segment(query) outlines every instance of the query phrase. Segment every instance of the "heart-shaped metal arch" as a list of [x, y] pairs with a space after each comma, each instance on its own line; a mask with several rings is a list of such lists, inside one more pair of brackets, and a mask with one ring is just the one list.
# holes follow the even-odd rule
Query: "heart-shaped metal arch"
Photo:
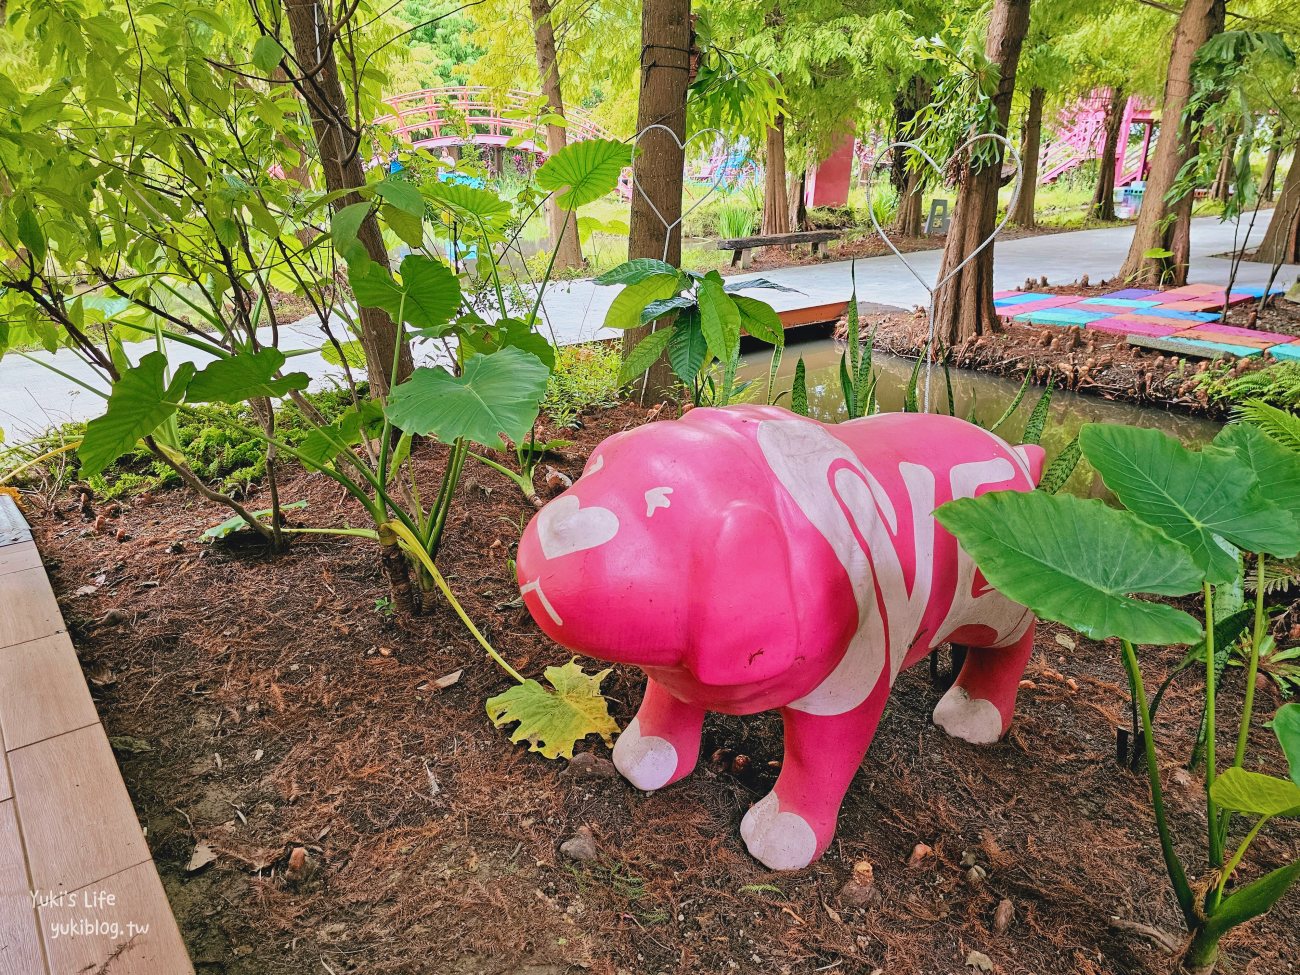
[[[909, 141], [899, 141], [888, 144], [877, 155], [868, 178], [866, 202], [871, 222], [877, 234], [930, 296], [928, 315], [928, 332], [925, 350], [926, 368], [924, 395], [924, 410], [929, 413], [935, 330], [934, 295], [939, 290], [997, 238], [1010, 220], [1022, 187], [1021, 159], [1015, 147], [1006, 137], [996, 133], [980, 133], [961, 143], [942, 167], [919, 144]], [[931, 287], [895, 245], [878, 221], [872, 201], [872, 190], [875, 172], [889, 153], [905, 149], [915, 152], [926, 162], [941, 180], [945, 171], [965, 151], [981, 141], [995, 141], [1001, 143], [1014, 162], [1015, 178], [1011, 196], [1004, 216], [991, 233], [955, 267]]]
[[[633, 171], [632, 184], [635, 192], [639, 193], [663, 225], [666, 232], [662, 259], [666, 262], [672, 230], [684, 221], [687, 216], [709, 199], [725, 181], [726, 171], [725, 166], [719, 166], [717, 175], [704, 194], [689, 207], [685, 209], [675, 221], [669, 223], [635, 177], [635, 167]], [[684, 141], [680, 140], [674, 130], [664, 124], [656, 123], [644, 128], [631, 139], [632, 146], [639, 148], [640, 141], [648, 133], [655, 130], [661, 130], [669, 136], [685, 154], [685, 148], [701, 136], [712, 135], [717, 138], [726, 138], [721, 131], [713, 128], [700, 130], [694, 133]]]

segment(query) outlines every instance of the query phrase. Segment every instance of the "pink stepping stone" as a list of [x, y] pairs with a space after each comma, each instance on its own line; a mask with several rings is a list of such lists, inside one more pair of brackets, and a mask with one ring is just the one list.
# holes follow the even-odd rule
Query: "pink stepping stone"
[[1091, 330], [1120, 335], [1139, 335], [1151, 337], [1165, 337], [1181, 333], [1184, 329], [1179, 325], [1164, 324], [1150, 320], [1141, 320], [1136, 317], [1117, 316], [1088, 323], [1086, 327]]
[[1067, 296], [1054, 296], [1034, 301], [1005, 305], [998, 309], [1001, 317], [1010, 318], [1024, 313], [1049, 309], [1075, 304], [1080, 300], [1079, 296], [1065, 295]]

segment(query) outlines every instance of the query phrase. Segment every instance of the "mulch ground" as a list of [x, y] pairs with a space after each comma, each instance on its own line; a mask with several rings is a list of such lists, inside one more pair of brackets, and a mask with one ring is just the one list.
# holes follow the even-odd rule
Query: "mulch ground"
[[[1107, 399], [1149, 405], [1219, 419], [1226, 418], [1231, 405], [1212, 401], [1196, 377], [1214, 367], [1209, 360], [1193, 359], [1128, 345], [1123, 336], [1076, 327], [1022, 325], [1002, 323], [1000, 330], [966, 340], [952, 348], [950, 365], [1023, 380], [1029, 374], [1035, 386], [1046, 384]], [[915, 358], [924, 348], [928, 325], [924, 310], [914, 312], [863, 316], [860, 330], [864, 338], [874, 333], [877, 349]], [[1259, 314], [1253, 301], [1230, 309], [1226, 324], [1300, 336], [1300, 304], [1276, 298]], [[1026, 282], [1025, 289], [1054, 294], [1101, 296], [1120, 287], [1114, 283], [1049, 286], [1042, 282]], [[1229, 361], [1229, 373], [1235, 376], [1265, 368], [1276, 361], [1267, 355]], [[836, 336], [843, 338], [845, 323], [841, 321]]]
[[[747, 856], [737, 831], [742, 814], [771, 787], [782, 754], [778, 719], [709, 717], [700, 769], [685, 782], [648, 797], [612, 775], [604, 745], [590, 738], [587, 765], [548, 761], [513, 744], [485, 718], [484, 700], [509, 685], [443, 604], [432, 601], [426, 616], [396, 620], [375, 608], [388, 595], [373, 546], [363, 540], [302, 535], [287, 554], [272, 556], [253, 543], [201, 545], [196, 536], [227, 513], [184, 492], [162, 492], [85, 510], [67, 492], [26, 503], [104, 724], [120, 741], [123, 772], [195, 963], [201, 972], [558, 975], [562, 973], [963, 973], [969, 951], [983, 951], [999, 974], [1163, 975], [1177, 962], [1150, 938], [1113, 927], [1112, 917], [1177, 933], [1181, 926], [1159, 857], [1145, 778], [1115, 764], [1115, 733], [1129, 713], [1119, 651], [1042, 625], [1013, 729], [1003, 743], [981, 749], [947, 737], [928, 721], [941, 693], [922, 666], [901, 676], [869, 755], [846, 800], [836, 841], [822, 860], [799, 873], [772, 874]], [[512, 486], [485, 468], [469, 469], [439, 562], [472, 616], [513, 664], [530, 677], [567, 658], [518, 607], [511, 552], [532, 509]], [[1204, 792], [1200, 775], [1181, 773], [1199, 718], [1195, 677], [1177, 680], [1159, 715], [1174, 826], [1192, 874], [1203, 875]], [[1294, 891], [1275, 910], [1226, 938], [1224, 971], [1260, 975], [1290, 971], [1300, 947]], [[281, 499], [310, 501], [293, 515], [314, 526], [365, 525], [364, 514], [325, 477], [285, 471]], [[648, 417], [627, 404], [588, 418], [559, 467], [575, 477], [592, 445]], [[1300, 829], [1284, 822], [1255, 844], [1242, 880], [1281, 865], [1300, 846]], [[620, 725], [632, 716], [644, 681], [636, 671], [618, 666], [604, 685]], [[872, 863], [879, 902], [855, 907], [839, 893], [858, 863]], [[586, 825], [600, 853], [587, 863], [564, 858], [558, 846]], [[1284, 766], [1270, 732], [1256, 730], [1253, 765], [1279, 772]], [[425, 445], [414, 454], [422, 485], [436, 486], [442, 449]], [[1233, 714], [1242, 696], [1241, 669], [1229, 668], [1220, 714]], [[1147, 683], [1159, 682], [1179, 653], [1148, 652]], [[1271, 683], [1260, 678], [1260, 721], [1281, 702]], [[1001, 901], [1015, 912], [1008, 930], [994, 930]], [[916, 867], [907, 865], [917, 843], [933, 849]], [[988, 871], [973, 880], [963, 859]]]

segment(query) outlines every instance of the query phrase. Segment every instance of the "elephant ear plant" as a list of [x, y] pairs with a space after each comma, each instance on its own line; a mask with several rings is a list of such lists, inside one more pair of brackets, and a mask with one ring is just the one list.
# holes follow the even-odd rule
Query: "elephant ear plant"
[[[366, 512], [374, 527], [292, 528], [280, 526], [273, 503], [271, 521], [277, 532], [348, 535], [378, 541], [395, 606], [407, 613], [420, 612], [425, 593], [439, 592], [492, 659], [517, 682], [517, 686], [488, 702], [489, 715], [498, 725], [519, 721], [513, 740], [527, 739], [546, 756], [571, 755], [574, 742], [593, 732], [608, 738], [616, 729], [597, 690], [603, 675], [588, 677], [575, 662], [546, 672], [554, 690], [520, 676], [488, 642], [456, 599], [436, 565], [441, 540], [471, 446], [494, 449], [530, 443], [554, 359], [553, 348], [536, 330], [544, 280], [523, 303], [508, 301], [500, 264], [510, 240], [500, 236], [502, 202], [489, 192], [462, 187], [454, 194], [435, 190], [427, 200], [412, 184], [397, 185], [390, 176], [367, 188], [366, 199], [334, 214], [329, 241], [347, 263], [348, 280], [359, 306], [383, 309], [397, 326], [387, 396], [361, 398], [329, 423], [308, 414], [309, 434], [296, 446], [214, 404], [264, 403], [305, 389], [309, 378], [303, 372], [285, 372], [286, 355], [275, 347], [203, 345], [213, 360], [201, 368], [185, 361], [171, 370], [164, 348], [148, 353], [134, 367], [126, 361], [108, 396], [106, 413], [89, 423], [78, 453], [84, 474], [96, 474], [144, 438], [156, 439], [180, 411], [264, 442], [269, 450], [336, 481]], [[429, 213], [451, 207], [477, 231], [478, 262], [490, 284], [489, 301], [476, 303], [462, 291], [461, 278], [443, 261], [427, 253], [408, 253], [395, 274], [370, 258], [356, 240], [357, 228], [371, 211], [409, 242], [423, 239], [422, 225]], [[562, 207], [572, 209], [612, 190], [631, 150], [618, 142], [579, 143], [551, 157], [538, 172], [538, 182], [556, 192]], [[431, 437], [448, 447], [440, 483], [432, 495], [422, 494], [409, 458], [414, 437]], [[431, 342], [442, 362], [421, 367], [399, 383], [400, 354], [410, 340]], [[531, 494], [531, 470], [519, 475], [481, 456]], [[344, 364], [355, 341], [332, 345]]]
[[[1269, 560], [1292, 558], [1300, 549], [1300, 452], [1251, 423], [1228, 425], [1211, 445], [1194, 451], [1159, 432], [1115, 425], [1088, 425], [1080, 432], [1079, 447], [1124, 507], [1067, 495], [999, 492], [952, 502], [938, 509], [937, 517], [971, 554], [990, 583], [1043, 618], [1056, 620], [1095, 640], [1118, 638], [1140, 722], [1153, 808], [1165, 866], [1190, 937], [1182, 963], [1185, 971], [1202, 975], [1215, 970], [1221, 937], [1234, 927], [1268, 911], [1300, 875], [1300, 859], [1246, 881], [1243, 876], [1251, 843], [1272, 818], [1300, 816], [1300, 706], [1288, 704], [1276, 714], [1272, 726], [1289, 765], [1289, 780], [1246, 769], [1258, 660], [1272, 648], [1265, 582]], [[1165, 807], [1152, 718], [1137, 647], [1197, 644], [1204, 666], [1206, 821], [1204, 873], [1192, 878], [1176, 849]], [[1231, 759], [1221, 763], [1216, 748], [1216, 686], [1222, 671], [1220, 609], [1235, 599], [1240, 566], [1249, 563], [1259, 581], [1248, 627], [1237, 627], [1230, 639], [1249, 629], [1244, 699]], [[1201, 593], [1203, 620], [1165, 602], [1134, 598], [1135, 594], [1174, 597]]]

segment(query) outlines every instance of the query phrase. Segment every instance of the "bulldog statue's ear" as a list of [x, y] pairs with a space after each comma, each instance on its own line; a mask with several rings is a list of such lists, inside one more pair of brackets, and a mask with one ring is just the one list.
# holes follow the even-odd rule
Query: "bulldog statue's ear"
[[721, 686], [752, 684], [780, 676], [793, 665], [799, 643], [792, 567], [785, 534], [771, 513], [749, 502], [734, 502], [723, 509], [715, 533], [702, 533], [692, 556], [688, 597], [691, 601], [684, 664], [702, 684]]

